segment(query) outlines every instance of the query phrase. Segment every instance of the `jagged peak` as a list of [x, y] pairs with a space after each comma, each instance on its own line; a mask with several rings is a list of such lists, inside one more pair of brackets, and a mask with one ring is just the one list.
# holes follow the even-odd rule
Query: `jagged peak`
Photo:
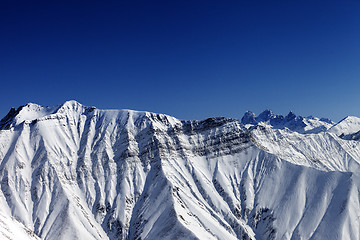
[[266, 110], [259, 114], [259, 116], [255, 119], [259, 122], [265, 122], [275, 117], [275, 116], [272, 110], [268, 109], [266, 109]]
[[253, 124], [253, 125], [257, 124], [256, 120], [256, 116], [255, 113], [254, 113], [250, 111], [246, 111], [244, 115], [241, 120], [242, 123], [247, 124]]
[[290, 111], [286, 117], [285, 115], [285, 120], [287, 121], [298, 120], [302, 120], [303, 118], [304, 117], [298, 116], [296, 114], [295, 115], [293, 111]]
[[293, 131], [296, 131], [300, 133], [315, 133], [325, 131], [331, 127], [334, 123], [329, 119], [322, 118], [321, 120], [318, 118], [312, 116], [306, 117], [298, 116], [291, 110], [286, 116], [274, 114], [272, 110], [267, 109], [261, 113], [257, 116], [250, 111], [246, 112], [241, 120], [242, 124], [246, 125], [248, 124], [252, 125], [263, 124], [267, 124], [275, 128], [280, 129], [287, 128]]

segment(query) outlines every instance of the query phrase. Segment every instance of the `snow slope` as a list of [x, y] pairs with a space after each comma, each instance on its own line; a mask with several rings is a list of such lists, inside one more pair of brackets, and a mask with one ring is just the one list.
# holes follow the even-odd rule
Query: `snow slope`
[[32, 103], [13, 110], [0, 122], [0, 184], [2, 197], [1, 204], [0, 224], [1, 234], [9, 225], [22, 229], [28, 229], [42, 239], [291, 239], [360, 239], [359, 173], [360, 149], [359, 142], [341, 139], [335, 133], [324, 131], [314, 134], [301, 134], [285, 128], [278, 129], [268, 125], [254, 125], [249, 131], [237, 119], [211, 118], [201, 121], [182, 121], [166, 115], [128, 110], [102, 110], [84, 106], [73, 100], [58, 106], [46, 108]]
[[330, 132], [334, 133], [339, 136], [344, 136], [354, 134], [360, 131], [360, 118], [352, 116], [348, 116], [335, 125], [329, 129], [329, 133]]
[[21, 223], [10, 215], [10, 210], [7, 206], [5, 198], [1, 192], [0, 193], [0, 207], [1, 205], [0, 212], [0, 239], [11, 240], [38, 240], [40, 239], [33, 231], [26, 227]]

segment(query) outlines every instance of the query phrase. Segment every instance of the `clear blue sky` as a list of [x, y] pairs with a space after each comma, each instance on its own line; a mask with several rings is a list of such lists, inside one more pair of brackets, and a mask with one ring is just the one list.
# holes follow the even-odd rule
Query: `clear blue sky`
[[295, 1], [193, 1], [41, 1], [1, 0], [0, 5], [0, 117], [4, 117], [10, 108], [32, 102], [44, 105], [54, 105], [73, 99], [85, 105], [93, 105], [99, 108], [123, 108], [164, 113], [183, 119], [201, 119], [211, 116], [222, 116], [240, 118], [247, 109], [257, 113], [268, 108], [279, 114], [286, 114], [291, 110], [300, 115], [312, 115], [331, 118], [336, 121], [347, 115], [360, 116], [360, 1], [319, 1], [315, 0]]

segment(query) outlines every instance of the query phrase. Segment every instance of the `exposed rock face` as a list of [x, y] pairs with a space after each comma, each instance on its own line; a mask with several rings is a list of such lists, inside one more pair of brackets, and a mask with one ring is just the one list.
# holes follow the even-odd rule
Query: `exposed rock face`
[[[0, 213], [7, 217], [16, 219], [28, 229], [42, 239], [265, 239], [314, 238], [359, 239], [359, 176], [360, 149], [359, 142], [343, 140], [333, 133], [323, 132], [307, 135], [283, 129], [255, 125], [249, 131], [237, 119], [211, 118], [201, 121], [182, 121], [166, 115], [126, 110], [100, 110], [93, 107], [85, 107], [73, 100], [58, 106], [45, 108], [32, 103], [11, 112], [1, 121], [0, 140]], [[283, 121], [293, 121], [297, 119], [290, 113]], [[275, 119], [268, 111], [261, 119]], [[258, 121], [250, 112], [246, 119]]]

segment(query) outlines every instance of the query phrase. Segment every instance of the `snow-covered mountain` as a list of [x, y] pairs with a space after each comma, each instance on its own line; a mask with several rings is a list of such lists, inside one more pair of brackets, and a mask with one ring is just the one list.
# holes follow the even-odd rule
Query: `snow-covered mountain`
[[250, 126], [255, 125], [269, 125], [277, 129], [282, 129], [287, 128], [293, 131], [301, 133], [317, 133], [322, 132], [327, 130], [335, 124], [330, 119], [324, 118], [318, 118], [311, 116], [307, 117], [297, 116], [292, 112], [285, 116], [280, 115], [276, 115], [270, 110], [266, 110], [257, 116], [251, 111], [247, 111], [242, 118], [241, 121], [244, 125]]
[[346, 138], [348, 136], [359, 133], [360, 129], [360, 118], [352, 116], [349, 116], [345, 118], [338, 123], [331, 127], [331, 129], [329, 129], [329, 131], [334, 133], [339, 136]]
[[[212, 118], [201, 121], [182, 121], [167, 115], [127, 110], [104, 110], [83, 106], [73, 100], [58, 106], [46, 108], [32, 103], [13, 110], [0, 122], [0, 234], [11, 239], [18, 239], [21, 233], [21, 239], [218, 239], [360, 239], [359, 173], [360, 161], [360, 141], [341, 139], [338, 131], [331, 130], [337, 125], [326, 119], [294, 117], [292, 113], [285, 117], [275, 116], [269, 111], [257, 117], [248, 112], [242, 120], [246, 127], [236, 119]], [[351, 129], [356, 128], [351, 124], [340, 129]]]

